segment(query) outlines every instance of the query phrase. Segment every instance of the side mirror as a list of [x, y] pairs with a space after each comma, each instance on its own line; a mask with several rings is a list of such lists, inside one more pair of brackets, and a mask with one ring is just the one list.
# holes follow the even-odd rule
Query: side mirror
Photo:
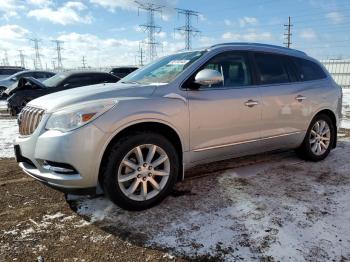
[[224, 81], [222, 74], [216, 70], [210, 69], [203, 69], [196, 74], [194, 83], [204, 86], [207, 86], [220, 83]]

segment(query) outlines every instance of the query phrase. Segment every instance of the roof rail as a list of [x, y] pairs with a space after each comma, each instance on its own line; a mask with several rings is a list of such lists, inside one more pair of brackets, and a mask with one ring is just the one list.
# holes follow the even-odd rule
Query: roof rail
[[296, 52], [300, 53], [304, 55], [308, 55], [305, 52], [298, 50], [284, 47], [280, 46], [267, 44], [246, 42], [228, 42], [226, 43], [221, 43], [210, 46], [210, 48], [218, 47], [223, 46], [233, 45], [246, 46], [254, 46], [271, 48], [288, 51]]

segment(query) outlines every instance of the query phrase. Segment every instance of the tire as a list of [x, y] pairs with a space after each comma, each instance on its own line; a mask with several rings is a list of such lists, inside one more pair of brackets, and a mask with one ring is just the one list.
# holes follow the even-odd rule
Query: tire
[[[315, 116], [310, 125], [308, 129], [302, 144], [296, 151], [299, 157], [306, 160], [315, 161], [320, 161], [326, 158], [330, 152], [333, 146], [335, 139], [335, 127], [330, 117], [324, 114], [320, 114]], [[328, 126], [329, 133], [320, 136], [320, 134], [324, 133], [327, 129]], [[317, 132], [317, 124], [318, 122], [318, 127], [320, 133]], [[324, 127], [321, 126], [325, 123]]]
[[108, 159], [103, 172], [103, 179], [102, 183], [105, 194], [117, 205], [128, 210], [143, 210], [151, 207], [162, 201], [172, 190], [176, 182], [179, 171], [179, 157], [175, 148], [171, 142], [162, 135], [152, 132], [134, 132], [116, 141], [109, 152]]

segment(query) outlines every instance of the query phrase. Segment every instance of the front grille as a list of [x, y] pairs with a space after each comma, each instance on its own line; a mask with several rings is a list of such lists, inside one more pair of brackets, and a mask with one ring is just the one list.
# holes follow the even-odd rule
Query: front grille
[[18, 117], [18, 119], [19, 131], [20, 135], [27, 136], [32, 134], [35, 130], [39, 124], [44, 114], [45, 110], [33, 107], [27, 106], [21, 110], [21, 111]]

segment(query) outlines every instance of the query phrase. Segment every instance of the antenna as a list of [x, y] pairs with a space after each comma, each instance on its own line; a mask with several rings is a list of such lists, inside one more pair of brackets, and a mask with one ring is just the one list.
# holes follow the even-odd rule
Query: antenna
[[291, 48], [291, 38], [292, 34], [291, 32], [291, 28], [293, 25], [291, 23], [291, 18], [289, 15], [288, 19], [288, 23], [286, 26], [286, 24], [284, 25], [285, 29], [288, 32], [284, 34], [286, 38], [286, 42], [283, 44], [285, 44], [287, 48]]
[[36, 38], [34, 38], [29, 40], [34, 43], [35, 56], [34, 63], [34, 67], [36, 70], [41, 69], [42, 69], [41, 58], [39, 57], [41, 57], [39, 49], [39, 42], [42, 41]]
[[135, 1], [136, 4], [138, 4], [138, 8], [144, 10], [148, 12], [148, 20], [147, 24], [140, 25], [140, 27], [144, 29], [145, 32], [148, 32], [148, 38], [145, 44], [147, 44], [149, 48], [149, 60], [152, 61], [157, 56], [156, 51], [156, 46], [160, 44], [155, 40], [155, 34], [160, 32], [162, 28], [156, 25], [155, 26], [154, 14], [158, 12], [161, 13], [163, 6], [158, 5], [151, 3], [142, 3], [138, 1]]
[[57, 68], [58, 70], [62, 70], [63, 68], [61, 53], [62, 49], [61, 45], [65, 42], [58, 40], [52, 40], [52, 42], [56, 44], [57, 58]]
[[182, 34], [185, 35], [185, 49], [187, 50], [191, 49], [191, 40], [192, 36], [194, 36], [200, 33], [200, 31], [192, 26], [191, 23], [191, 17], [197, 17], [197, 20], [200, 13], [192, 10], [182, 9], [177, 8], [178, 15], [184, 15], [185, 17], [185, 25], [177, 28], [175, 29], [178, 31]]

